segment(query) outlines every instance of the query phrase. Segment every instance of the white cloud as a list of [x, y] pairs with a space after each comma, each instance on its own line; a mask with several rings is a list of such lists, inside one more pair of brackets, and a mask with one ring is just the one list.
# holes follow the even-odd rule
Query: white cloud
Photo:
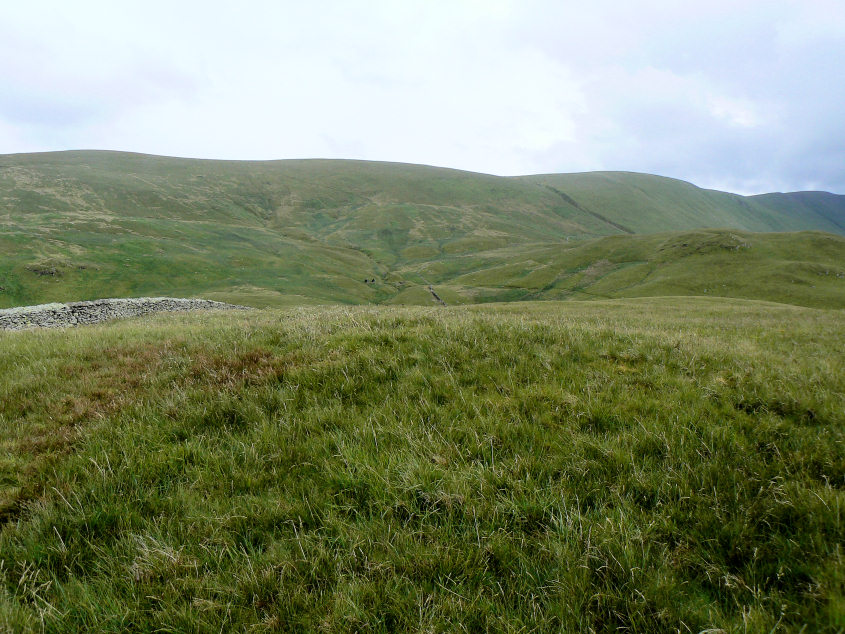
[[717, 119], [727, 121], [730, 125], [742, 128], [755, 128], [765, 124], [766, 119], [756, 104], [746, 99], [733, 99], [723, 95], [710, 97], [708, 104], [711, 114]]
[[713, 0], [706, 3], [596, 1], [589, 5], [546, 1], [375, 1], [364, 4], [333, 1], [306, 3], [257, 1], [242, 5], [220, 2], [67, 2], [33, 0], [0, 8], [0, 152], [93, 147], [219, 158], [347, 157], [429, 163], [504, 174], [602, 169], [655, 171], [709, 185], [731, 182], [737, 187], [796, 189], [808, 183], [845, 190], [845, 168], [832, 164], [843, 130], [845, 16], [841, 3], [825, 0], [816, 3]]

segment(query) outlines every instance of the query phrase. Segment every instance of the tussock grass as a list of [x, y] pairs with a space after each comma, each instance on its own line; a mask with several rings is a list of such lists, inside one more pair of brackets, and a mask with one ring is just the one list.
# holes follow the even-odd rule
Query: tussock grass
[[842, 313], [754, 302], [692, 298], [435, 308], [306, 308], [236, 314], [170, 315], [65, 331], [0, 334], [5, 369], [0, 375], [5, 525], [0, 536], [0, 622], [6, 629], [180, 631], [690, 631], [840, 631], [845, 625], [842, 506], [845, 475]]

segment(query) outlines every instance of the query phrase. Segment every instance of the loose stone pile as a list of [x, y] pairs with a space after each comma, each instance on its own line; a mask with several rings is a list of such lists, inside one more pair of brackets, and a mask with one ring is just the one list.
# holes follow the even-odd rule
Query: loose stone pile
[[64, 327], [97, 323], [112, 319], [136, 316], [157, 312], [166, 312], [215, 309], [213, 310], [249, 309], [247, 307], [200, 299], [164, 298], [133, 298], [129, 299], [105, 299], [66, 303], [56, 303], [12, 308], [0, 310], [0, 330], [19, 330], [40, 327]]

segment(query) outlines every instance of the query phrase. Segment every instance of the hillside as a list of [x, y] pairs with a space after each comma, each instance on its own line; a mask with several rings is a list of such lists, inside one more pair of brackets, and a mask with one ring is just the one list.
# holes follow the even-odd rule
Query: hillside
[[604, 298], [683, 295], [749, 298], [818, 307], [845, 308], [845, 238], [822, 232], [760, 233], [720, 230], [699, 230], [648, 235], [621, 235], [569, 243], [538, 243], [446, 258], [433, 262], [412, 263], [398, 270], [403, 279], [432, 283], [440, 295], [458, 302]]
[[839, 632], [843, 625], [842, 513], [845, 470], [843, 342], [845, 325], [838, 312], [741, 300], [679, 299], [525, 303], [448, 308], [336, 307], [159, 316], [63, 331], [0, 333], [0, 520], [0, 631], [315, 631], [432, 632], [460, 631]]
[[754, 201], [765, 206], [779, 211], [792, 217], [811, 222], [816, 222], [817, 217], [821, 216], [827, 219], [834, 228], [830, 230], [841, 234], [845, 229], [845, 195], [839, 195], [826, 192], [809, 191], [805, 192], [777, 193], [765, 194], [749, 197]]
[[[338, 161], [224, 162], [84, 152], [0, 157], [0, 306], [109, 297], [167, 294], [293, 308], [147, 317], [58, 331], [0, 333], [0, 630], [374, 631], [617, 631], [838, 631], [842, 628], [841, 491], [843, 482], [841, 312], [845, 305], [845, 237], [836, 234], [838, 199], [811, 193], [744, 198], [653, 176], [596, 174], [502, 178], [420, 166]], [[304, 306], [314, 304], [425, 304], [418, 306]]]
[[524, 182], [541, 184], [557, 192], [566, 200], [586, 212], [591, 212], [625, 232], [638, 234], [712, 227], [725, 227], [757, 232], [778, 231], [818, 230], [841, 234], [845, 233], [845, 197], [821, 192], [776, 193], [759, 196], [745, 196], [701, 188], [683, 181], [654, 175], [620, 172], [594, 172], [590, 173], [544, 175], [521, 177]]
[[[699, 189], [687, 183], [648, 175], [604, 173], [507, 178], [422, 166], [372, 162], [323, 160], [239, 162], [180, 159], [122, 153], [87, 151], [0, 156], [0, 307], [110, 297], [154, 295], [197, 296], [255, 306], [319, 303], [430, 303], [430, 283], [447, 303], [489, 300], [564, 298], [591, 293], [603, 296], [712, 293], [837, 307], [843, 302], [839, 282], [845, 255], [843, 239], [832, 236], [777, 237], [746, 233], [805, 230], [843, 232], [837, 200], [812, 193], [745, 197]], [[721, 243], [718, 258], [693, 248], [680, 266], [668, 266], [662, 243], [711, 240]], [[713, 237], [688, 236], [691, 230], [714, 226], [739, 229]], [[756, 251], [729, 253], [736, 240], [758, 244]], [[725, 279], [723, 267], [746, 266], [742, 279]], [[634, 235], [673, 230], [687, 233], [649, 237]]]

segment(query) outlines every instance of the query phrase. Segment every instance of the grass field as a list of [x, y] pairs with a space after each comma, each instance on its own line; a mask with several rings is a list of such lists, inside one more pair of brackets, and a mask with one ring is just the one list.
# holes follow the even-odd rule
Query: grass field
[[841, 307], [845, 236], [845, 197], [817, 192], [746, 197], [704, 190], [680, 181], [643, 174], [602, 173], [506, 178], [423, 166], [349, 161], [294, 161], [238, 162], [189, 160], [109, 152], [67, 152], [0, 156], [0, 308], [49, 302], [152, 295], [203, 297], [254, 306], [325, 304], [431, 303], [430, 284], [447, 303], [603, 297], [715, 294], [818, 306]]
[[0, 629], [57, 631], [616, 631], [841, 632], [845, 626], [845, 567], [843, 557], [845, 365], [843, 312], [752, 301], [698, 298], [661, 298], [449, 307], [309, 307], [236, 313], [168, 315], [69, 330], [0, 333], [0, 438], [1, 444]]

